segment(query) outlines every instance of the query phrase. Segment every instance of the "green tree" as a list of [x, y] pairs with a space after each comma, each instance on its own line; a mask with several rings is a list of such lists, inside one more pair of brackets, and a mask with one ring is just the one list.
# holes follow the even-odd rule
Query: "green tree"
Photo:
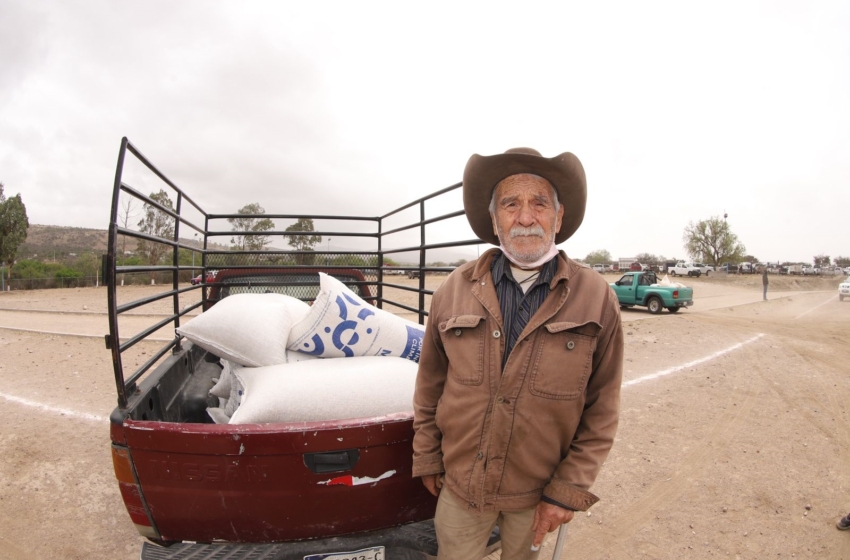
[[288, 244], [298, 251], [312, 251], [316, 245], [322, 242], [322, 236], [308, 234], [315, 231], [313, 220], [308, 218], [299, 218], [297, 221], [285, 229], [286, 232], [305, 232], [305, 235], [285, 235], [288, 239]]
[[686, 227], [683, 235], [684, 247], [694, 261], [709, 263], [714, 266], [718, 266], [725, 262], [739, 262], [746, 251], [745, 247], [731, 230], [727, 222], [717, 215], [706, 220], [702, 220], [696, 223], [690, 222]]
[[[262, 232], [274, 230], [274, 224], [272, 220], [268, 218], [259, 218], [255, 216], [265, 214], [265, 209], [258, 203], [251, 203], [238, 210], [238, 214], [245, 215], [245, 217], [227, 218], [234, 232]], [[231, 240], [232, 248], [236, 250], [263, 250], [269, 243], [269, 236], [265, 235], [242, 234], [234, 236]]]
[[585, 257], [584, 262], [591, 266], [597, 264], [604, 264], [611, 263], [613, 259], [612, 258], [610, 252], [606, 250], [596, 250], [591, 252]]
[[[175, 222], [173, 217], [153, 204], [145, 203], [143, 210], [143, 218], [138, 223], [139, 230], [143, 233], [171, 241], [174, 237]], [[152, 266], [160, 264], [164, 256], [171, 250], [170, 246], [162, 243], [139, 239], [137, 246], [137, 250], [143, 261]], [[150, 198], [164, 208], [173, 209], [173, 204], [169, 196], [163, 189], [156, 193], [151, 193]], [[151, 271], [151, 283], [154, 283], [155, 273]]]
[[[19, 194], [7, 199], [4, 194], [4, 185], [0, 182], [0, 266], [5, 265], [11, 269], [15, 262], [18, 248], [26, 238], [29, 225], [25, 206]], [[0, 285], [5, 285], [1, 277]], [[0, 268], [1, 275], [4, 269]]]
[[838, 266], [842, 267], [846, 267], [850, 266], [850, 257], [837, 256], [834, 260], [835, 265]]
[[[315, 246], [322, 242], [322, 236], [310, 235], [310, 233], [315, 231], [313, 220], [308, 218], [299, 218], [296, 222], [286, 228], [285, 232], [307, 232], [303, 234], [295, 234], [285, 235], [288, 239], [288, 244], [293, 247], [296, 251], [313, 251]], [[298, 264], [312, 264], [315, 257], [314, 255], [308, 255], [300, 254], [295, 256]]]

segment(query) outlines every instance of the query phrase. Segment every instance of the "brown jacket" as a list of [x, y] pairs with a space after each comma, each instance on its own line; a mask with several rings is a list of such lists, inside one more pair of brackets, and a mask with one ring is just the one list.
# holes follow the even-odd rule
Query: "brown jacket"
[[561, 252], [549, 295], [520, 336], [502, 372], [504, 344], [502, 317], [489, 266], [497, 250], [492, 250], [455, 271], [434, 294], [423, 343], [414, 398], [413, 476], [444, 473], [446, 486], [475, 510], [520, 510], [536, 506], [542, 495], [582, 512], [599, 500], [588, 491], [611, 447], [617, 429], [623, 353], [623, 337], [617, 297], [599, 274], [576, 263]]

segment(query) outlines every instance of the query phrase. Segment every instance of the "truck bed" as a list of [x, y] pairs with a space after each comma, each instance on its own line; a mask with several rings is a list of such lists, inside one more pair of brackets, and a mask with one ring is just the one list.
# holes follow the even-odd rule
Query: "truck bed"
[[334, 536], [392, 527], [433, 517], [435, 500], [411, 474], [412, 413], [382, 417], [310, 423], [246, 425], [213, 424], [206, 415], [206, 406], [217, 406], [208, 392], [221, 370], [215, 357], [188, 342], [181, 352], [168, 358], [140, 387], [126, 412], [116, 409], [111, 416], [112, 442], [130, 454], [140, 492], [160, 540], [255, 542], [274, 542]]

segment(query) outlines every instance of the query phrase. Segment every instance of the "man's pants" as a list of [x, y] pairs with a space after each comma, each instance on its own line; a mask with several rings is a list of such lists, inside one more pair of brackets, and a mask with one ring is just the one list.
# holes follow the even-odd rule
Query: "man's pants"
[[487, 541], [494, 526], [498, 523], [500, 529], [502, 550], [501, 555], [502, 560], [535, 560], [539, 553], [530, 551], [534, 535], [531, 530], [536, 507], [518, 512], [485, 512], [479, 515], [467, 509], [467, 505], [445, 487], [440, 492], [435, 515], [435, 525], [439, 549], [438, 560], [478, 560], [484, 557]]
[[763, 287], [763, 299], [766, 300], [767, 300], [767, 295], [768, 285], [765, 284]]

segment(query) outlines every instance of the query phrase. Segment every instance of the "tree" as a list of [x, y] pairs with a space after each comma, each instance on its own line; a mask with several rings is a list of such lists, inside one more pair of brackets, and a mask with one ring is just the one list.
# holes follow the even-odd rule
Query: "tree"
[[834, 260], [835, 265], [843, 268], [845, 267], [849, 267], [850, 265], [850, 257], [837, 256]]
[[683, 235], [684, 247], [694, 261], [709, 263], [716, 267], [725, 262], [739, 262], [746, 251], [745, 246], [738, 241], [738, 237], [732, 232], [727, 222], [717, 215], [706, 220], [702, 220], [696, 223], [690, 222], [686, 227]]
[[585, 257], [584, 262], [589, 265], [600, 264], [604, 264], [612, 262], [612, 258], [608, 250], [597, 250], [591, 252]]
[[[26, 238], [29, 225], [25, 206], [19, 194], [7, 199], [4, 194], [4, 185], [0, 182], [0, 265], [5, 265], [11, 268], [15, 262], [18, 248]], [[0, 277], [0, 286], [5, 284]], [[0, 274], [4, 273], [0, 269]]]
[[639, 262], [643, 264], [658, 264], [663, 262], [666, 260], [664, 256], [657, 256], [653, 254], [649, 253], [638, 253], [635, 258]]
[[[144, 216], [139, 222], [138, 226], [141, 232], [146, 234], [164, 239], [173, 239], [175, 223], [174, 218], [154, 205], [145, 202], [143, 210]], [[137, 247], [139, 254], [146, 263], [152, 266], [158, 265], [162, 259], [169, 251], [171, 247], [162, 243], [139, 239]], [[165, 191], [161, 189], [158, 193], [151, 193], [150, 198], [161, 206], [173, 210], [173, 203]], [[154, 273], [151, 271], [151, 283], [154, 283]]]
[[[322, 237], [315, 235], [306, 235], [287, 235], [288, 240], [288, 244], [298, 251], [313, 251], [314, 246], [322, 242]], [[285, 229], [286, 232], [315, 232], [313, 220], [308, 218], [299, 218], [296, 222]]]
[[[232, 226], [232, 231], [247, 232], [259, 232], [270, 231], [274, 229], [274, 224], [272, 220], [268, 218], [259, 218], [247, 215], [259, 215], [265, 214], [265, 209], [258, 203], [251, 203], [238, 210], [238, 214], [246, 215], [246, 217], [228, 218], [227, 220]], [[236, 235], [231, 240], [232, 248], [236, 250], [263, 250], [269, 243], [269, 236], [265, 235]]]
[[749, 262], [753, 264], [760, 262], [761, 262], [759, 259], [752, 255], [747, 254], [742, 256], [741, 259], [742, 262]]
[[822, 255], [817, 255], [813, 257], [813, 262], [815, 267], [819, 268], [823, 268], [831, 265], [831, 259], [829, 256], [821, 254]]

